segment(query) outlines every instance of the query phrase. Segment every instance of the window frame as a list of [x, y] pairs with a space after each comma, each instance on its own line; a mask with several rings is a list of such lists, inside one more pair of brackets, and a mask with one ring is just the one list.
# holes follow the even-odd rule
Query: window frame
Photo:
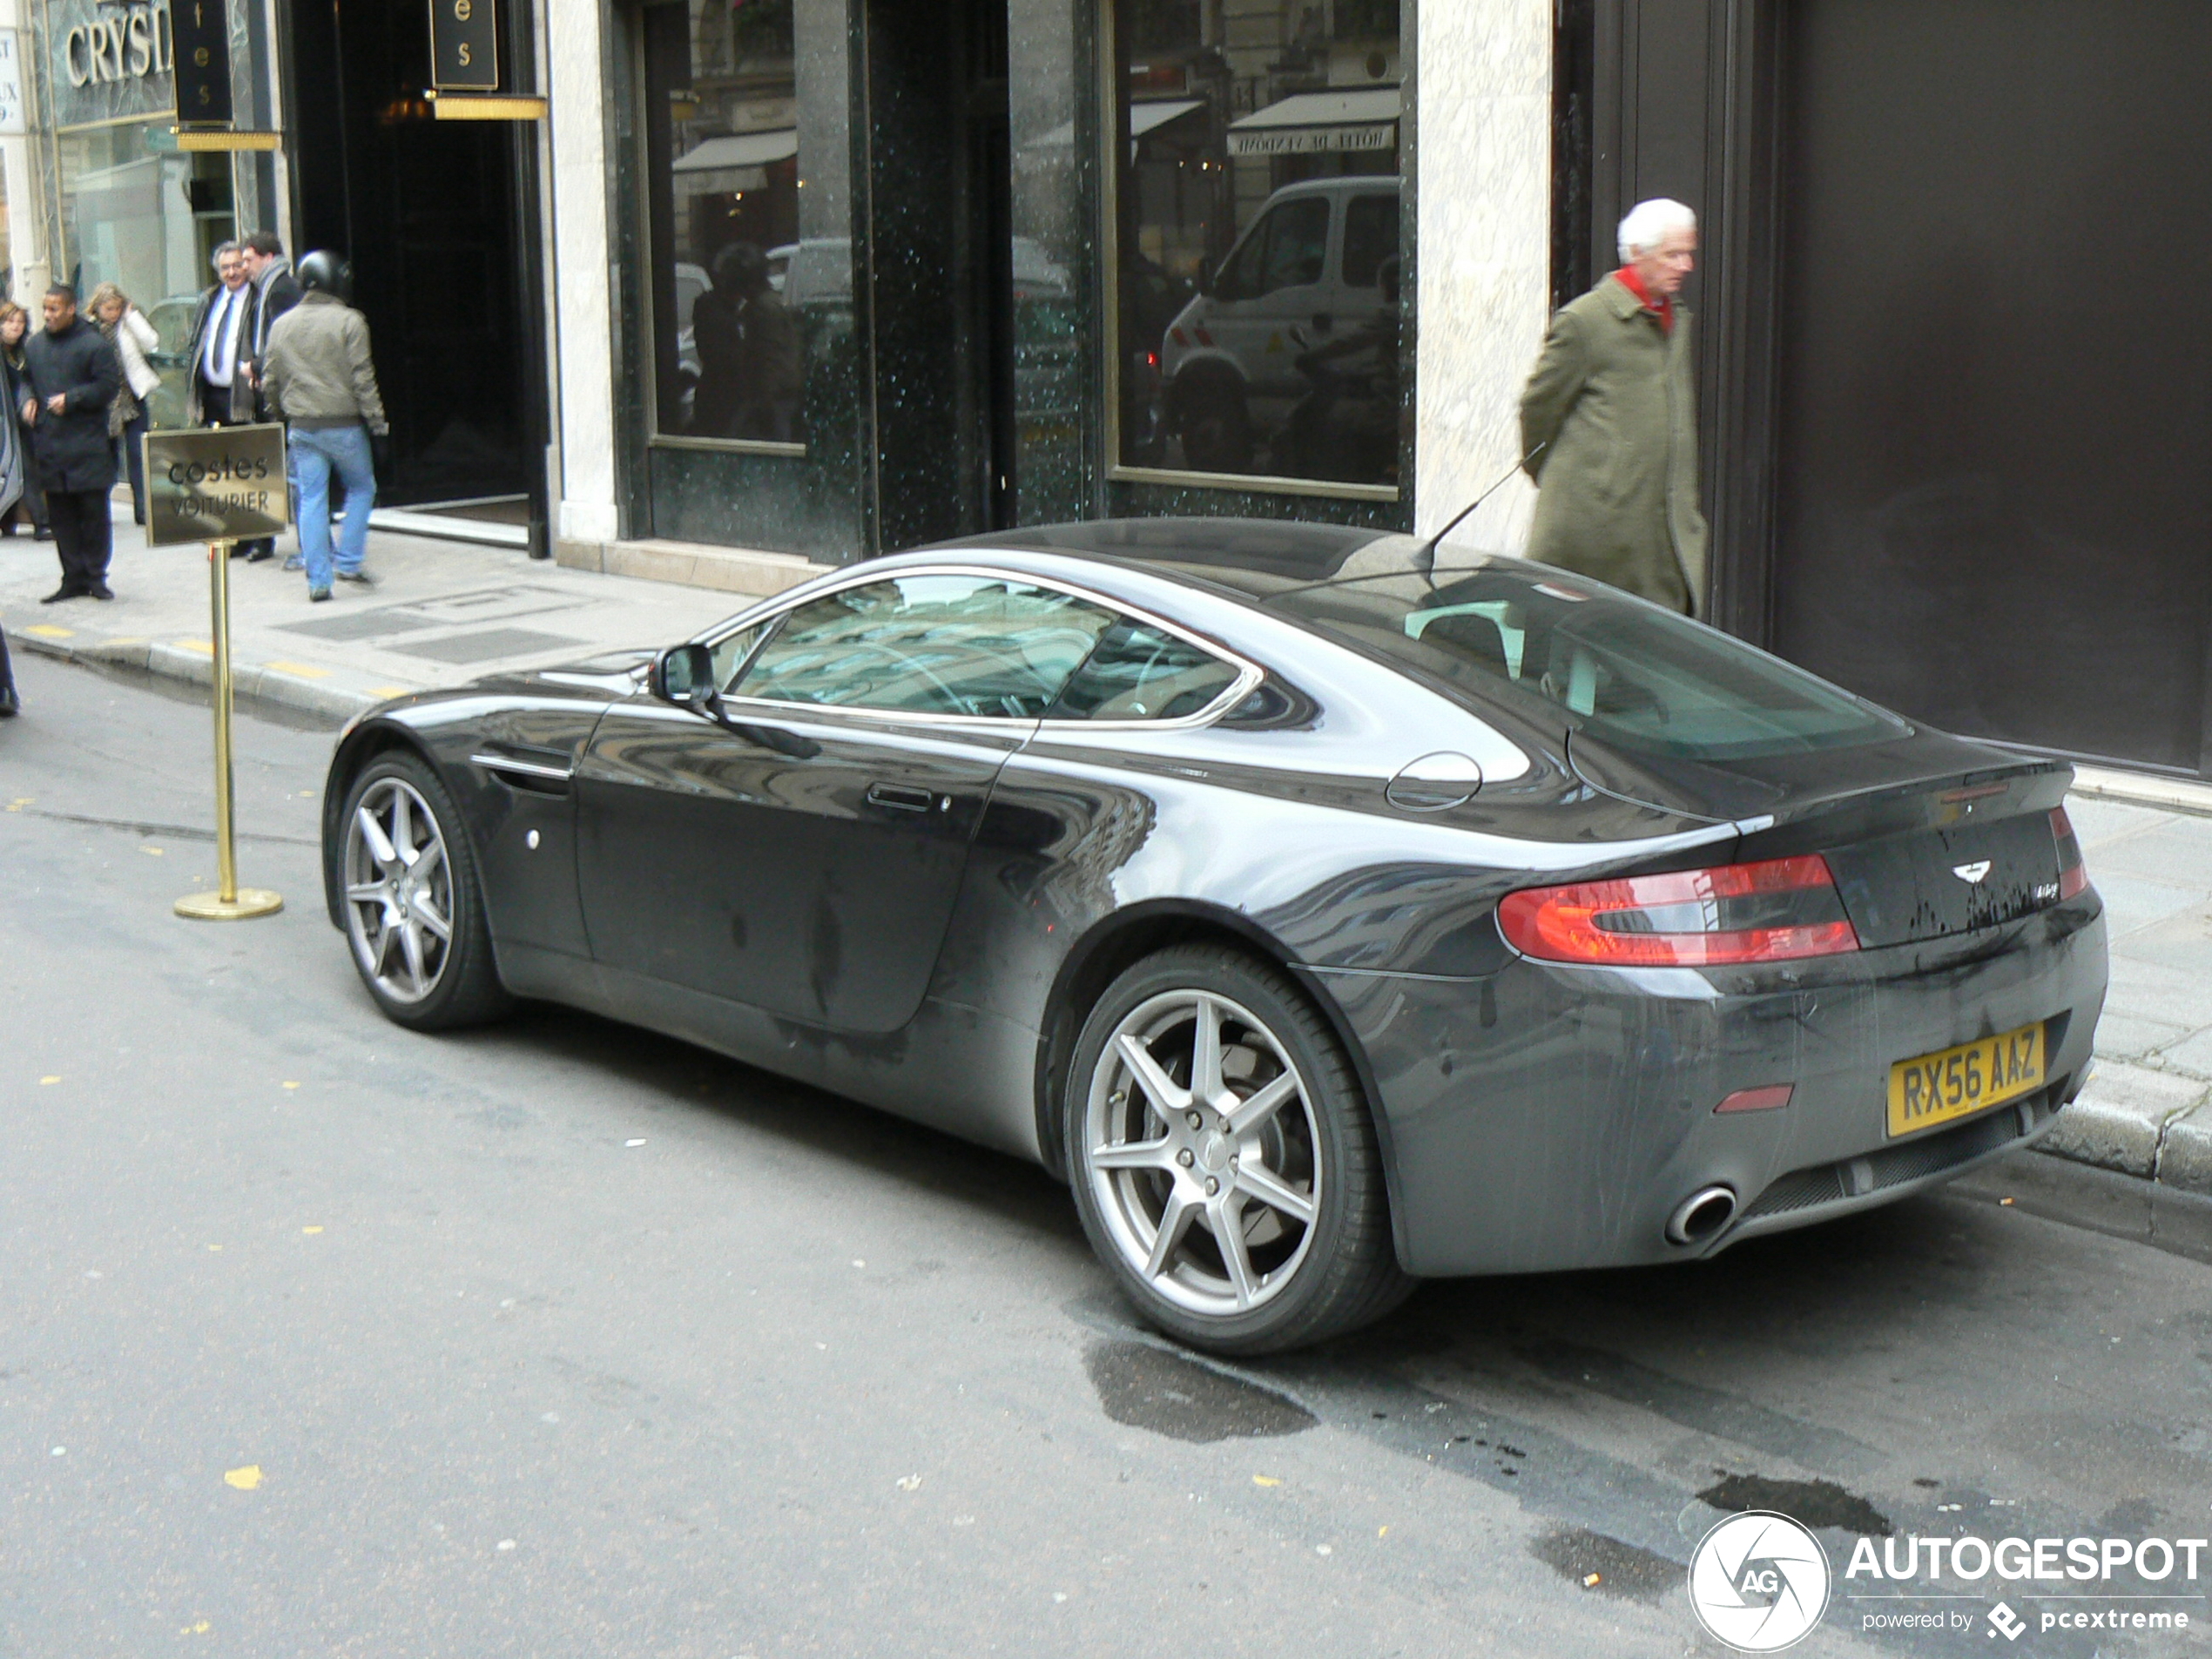
[[[1367, 484], [1258, 473], [1219, 473], [1123, 462], [1122, 401], [1124, 347], [1120, 330], [1122, 318], [1121, 221], [1124, 157], [1118, 80], [1120, 8], [1127, 0], [1099, 0], [1096, 11], [1095, 78], [1098, 127], [1094, 153], [1098, 171], [1098, 281], [1105, 476], [1109, 482], [1224, 490], [1249, 496], [1294, 496], [1338, 500], [1395, 503], [1412, 501], [1412, 471], [1406, 468], [1399, 484]], [[1372, 177], [1394, 178], [1400, 195], [1399, 255], [1404, 260], [1406, 239], [1418, 217], [1405, 209], [1413, 185], [1408, 169], [1413, 110], [1401, 106], [1398, 145], [1399, 171]], [[1403, 287], [1400, 299], [1401, 374], [1407, 387], [1415, 384], [1416, 366], [1401, 342], [1418, 338], [1413, 290]], [[1321, 273], [1325, 281], [1339, 239], [1332, 223]], [[1401, 10], [1400, 57], [1410, 64], [1413, 40], [1406, 34]], [[1410, 68], [1400, 77], [1401, 97], [1417, 84]]]
[[725, 707], [762, 711], [786, 718], [855, 718], [885, 725], [980, 729], [998, 732], [1026, 727], [1032, 734], [1092, 732], [1187, 731], [1214, 724], [1253, 692], [1266, 678], [1265, 669], [1224, 644], [1153, 612], [1069, 580], [978, 563], [933, 561], [889, 570], [868, 563], [829, 578], [793, 589], [697, 637], [711, 649], [750, 628], [762, 631], [732, 672], [739, 676], [790, 614], [799, 607], [854, 588], [909, 577], [954, 576], [1019, 583], [1051, 590], [1098, 607], [1114, 617], [1159, 629], [1238, 671], [1231, 685], [1200, 711], [1174, 718], [1095, 720], [954, 714], [888, 710], [861, 705], [806, 704], [725, 693], [721, 699]]

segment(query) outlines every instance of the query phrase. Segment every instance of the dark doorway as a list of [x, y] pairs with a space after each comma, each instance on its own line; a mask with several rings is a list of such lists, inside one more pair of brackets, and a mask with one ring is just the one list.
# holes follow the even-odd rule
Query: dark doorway
[[[396, 505], [543, 496], [544, 376], [536, 273], [535, 132], [527, 123], [436, 121], [424, 93], [429, 77], [428, 16], [416, 0], [299, 0], [289, 10], [287, 109], [291, 111], [295, 256], [316, 246], [343, 250], [354, 265], [354, 302], [370, 322], [380, 383], [392, 426], [395, 476], [380, 488], [380, 501]], [[510, 5], [502, 59], [527, 64], [527, 6]]]
[[867, 41], [871, 187], [872, 340], [876, 393], [875, 543], [883, 551], [1016, 523], [1019, 481], [1015, 472], [1015, 320], [1007, 0], [957, 0], [931, 7], [871, 0]]
[[2202, 90], [2212, 60], [2212, 9], [2199, 0], [1802, 0], [1784, 9], [1779, 436], [1773, 600], [1777, 650], [1873, 698], [1956, 729], [2069, 752], [2203, 771], [2208, 631], [2212, 631], [2212, 320], [2200, 293], [2212, 262], [2212, 106]]

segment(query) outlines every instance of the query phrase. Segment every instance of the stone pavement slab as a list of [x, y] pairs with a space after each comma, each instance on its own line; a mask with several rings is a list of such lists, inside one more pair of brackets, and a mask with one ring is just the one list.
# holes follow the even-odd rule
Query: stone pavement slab
[[[310, 604], [303, 575], [281, 570], [281, 560], [230, 563], [234, 669], [239, 694], [340, 718], [392, 695], [462, 684], [491, 671], [536, 667], [612, 649], [671, 644], [752, 602], [746, 596], [563, 569], [517, 550], [395, 534], [372, 530], [366, 563], [377, 585], [337, 584], [331, 602]], [[209, 573], [205, 551], [194, 548], [149, 549], [126, 515], [115, 525], [116, 551], [109, 578], [116, 600], [38, 604], [59, 580], [53, 545], [18, 536], [0, 540], [0, 610], [10, 637], [24, 648], [127, 665], [205, 684], [211, 677]], [[794, 563], [791, 579], [804, 578], [810, 568]]]

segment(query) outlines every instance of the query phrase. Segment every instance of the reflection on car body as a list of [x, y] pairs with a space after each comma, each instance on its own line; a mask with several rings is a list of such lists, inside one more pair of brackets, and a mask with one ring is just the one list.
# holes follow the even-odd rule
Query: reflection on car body
[[[1184, 1340], [1238, 1353], [1305, 1343], [1379, 1316], [1420, 1277], [1665, 1263], [1889, 1201], [2033, 1141], [2080, 1086], [2105, 988], [2104, 916], [2061, 806], [2068, 771], [1909, 723], [1704, 626], [1561, 572], [1496, 557], [1453, 563], [1400, 536], [1230, 520], [1136, 520], [1008, 532], [839, 571], [759, 604], [691, 642], [381, 705], [342, 734], [325, 799], [328, 901], [367, 987], [390, 1018], [428, 1029], [490, 1016], [516, 995], [584, 1007], [687, 1039], [1042, 1163], [1066, 1177], [1104, 1266], [1144, 1316]], [[2035, 1058], [1956, 1117], [1890, 1119], [1892, 1079], [1971, 1045], [2033, 1029]]]

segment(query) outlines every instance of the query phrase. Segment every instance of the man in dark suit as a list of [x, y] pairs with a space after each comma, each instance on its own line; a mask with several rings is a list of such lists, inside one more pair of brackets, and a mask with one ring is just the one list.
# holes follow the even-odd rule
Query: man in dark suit
[[62, 570], [62, 584], [44, 604], [87, 596], [105, 601], [114, 597], [105, 580], [111, 548], [110, 496], [117, 469], [108, 432], [109, 412], [121, 382], [120, 362], [115, 348], [98, 328], [79, 319], [75, 289], [57, 283], [48, 289], [43, 301], [44, 330], [24, 342], [30, 394], [19, 410], [30, 433], [38, 482], [44, 490]]
[[[281, 241], [272, 231], [256, 230], [242, 239], [241, 253], [246, 274], [248, 302], [241, 345], [240, 366], [251, 392], [244, 403], [233, 406], [246, 410], [244, 419], [264, 421], [280, 418], [268, 407], [261, 388], [261, 368], [269, 332], [274, 322], [300, 302], [303, 291], [284, 254]], [[248, 563], [265, 560], [273, 556], [273, 538], [260, 538], [239, 544]]]
[[238, 242], [226, 241], [214, 251], [213, 267], [219, 280], [203, 293], [193, 320], [187, 357], [192, 368], [186, 392], [185, 418], [193, 425], [216, 427], [241, 423], [251, 419], [249, 383], [239, 369], [248, 338], [245, 327], [251, 304], [243, 248]]

